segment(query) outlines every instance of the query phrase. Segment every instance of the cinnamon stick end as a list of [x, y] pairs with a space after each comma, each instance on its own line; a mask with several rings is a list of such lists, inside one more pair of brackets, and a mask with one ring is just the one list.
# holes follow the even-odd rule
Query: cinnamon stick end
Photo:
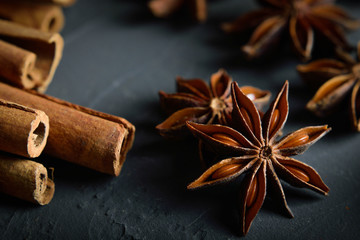
[[51, 6], [53, 7], [49, 8], [41, 24], [40, 29], [41, 30], [47, 32], [58, 32], [63, 28], [64, 24], [64, 15], [62, 10], [61, 7], [55, 6]]
[[34, 111], [37, 113], [37, 116], [31, 124], [31, 130], [29, 134], [28, 141], [27, 150], [30, 158], [38, 157], [42, 152], [45, 147], [49, 133], [49, 118], [43, 111], [37, 110]]
[[46, 205], [52, 200], [55, 190], [55, 186], [54, 182], [50, 179], [47, 179], [46, 186], [46, 188], [44, 192], [38, 196], [33, 199], [36, 200], [38, 204], [42, 205]]
[[122, 132], [123, 139], [122, 139], [117, 148], [116, 151], [117, 154], [114, 163], [114, 175], [117, 176], [119, 175], [122, 167], [125, 161], [127, 153], [132, 147], [134, 141], [135, 133], [135, 126], [128, 122], [124, 122], [124, 127], [121, 132]]

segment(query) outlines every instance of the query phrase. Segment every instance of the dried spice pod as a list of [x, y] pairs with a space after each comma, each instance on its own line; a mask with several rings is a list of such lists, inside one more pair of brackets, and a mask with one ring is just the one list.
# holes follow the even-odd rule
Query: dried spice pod
[[297, 66], [297, 70], [301, 77], [307, 85], [318, 88], [328, 80], [339, 75], [347, 74], [350, 70], [348, 65], [340, 61], [333, 59], [319, 59], [321, 60], [316, 60], [308, 64], [300, 65]]
[[341, 75], [333, 78], [328, 81], [321, 86], [310, 101], [307, 103], [306, 108], [314, 113], [318, 116], [323, 117], [321, 116], [326, 116], [332, 113], [337, 109], [346, 97], [348, 95], [349, 95], [356, 81], [352, 74], [345, 75]]
[[[195, 189], [228, 182], [235, 179], [242, 174], [246, 174], [240, 189], [240, 210], [241, 232], [244, 236], [248, 232], [252, 222], [262, 205], [267, 191], [267, 182], [269, 182], [275, 196], [289, 217], [294, 217], [287, 204], [279, 178], [280, 177], [294, 186], [299, 187], [305, 187], [325, 195], [328, 193], [329, 189], [323, 182], [317, 172], [308, 165], [289, 157], [300, 154], [331, 130], [327, 126], [311, 127], [303, 128], [277, 140], [278, 132], [282, 130], [288, 115], [288, 82], [286, 82], [262, 119], [253, 103], [244, 94], [234, 81], [232, 85], [233, 117], [232, 128], [218, 125], [204, 125], [187, 121], [187, 125], [194, 135], [199, 138], [204, 145], [218, 153], [223, 153], [227, 158], [216, 162], [197, 179], [188, 185], [188, 189]], [[245, 118], [244, 111], [248, 112]], [[249, 116], [251, 121], [247, 120]], [[216, 131], [216, 137], [213, 136]]]
[[62, 56], [63, 46], [63, 39], [58, 33], [48, 33], [26, 27], [4, 20], [0, 20], [0, 81], [4, 81], [20, 88], [33, 89], [42, 92], [44, 92], [51, 81]]
[[10, 2], [4, 1], [0, 1], [0, 19], [4, 19], [29, 27], [37, 29], [42, 31], [49, 32], [59, 32], [63, 28], [64, 24], [64, 16], [62, 10], [60, 6], [44, 4], [28, 3], [14, 0]]
[[4, 151], [26, 157], [34, 158], [39, 156], [42, 152], [46, 144], [49, 131], [49, 117], [42, 111], [30, 108], [17, 104], [5, 101], [0, 99], [0, 151]]
[[351, 110], [350, 112], [352, 124], [353, 129], [359, 132], [360, 132], [360, 92], [359, 94], [360, 81], [357, 81], [354, 87], [353, 88], [351, 96], [350, 109]]
[[0, 98], [44, 111], [49, 117], [51, 126], [46, 147], [43, 153], [108, 174], [118, 176], [125, 160], [127, 152], [132, 148], [135, 132], [135, 127], [129, 122], [123, 118], [99, 112], [39, 93], [21, 90], [2, 83], [0, 83]]
[[247, 44], [242, 47], [243, 51], [248, 58], [256, 58], [263, 55], [271, 49], [274, 44], [277, 44], [287, 30], [288, 29], [292, 44], [297, 54], [305, 61], [311, 59], [316, 34], [320, 35], [334, 45], [347, 49], [351, 49], [345, 38], [345, 30], [352, 30], [360, 27], [360, 22], [351, 18], [342, 8], [333, 4], [333, 1], [325, 0], [260, 0], [262, 8], [241, 16], [233, 22], [223, 24], [223, 30], [230, 33], [235, 32], [242, 32], [249, 29], [255, 28]]
[[4, 153], [0, 153], [0, 192], [31, 202], [41, 205], [45, 205], [49, 203], [52, 199], [54, 194], [55, 189], [55, 185], [53, 181], [48, 178], [47, 170], [42, 164], [32, 161], [24, 159], [17, 158], [13, 156]]
[[150, 9], [154, 16], [158, 17], [159, 18], [166, 18], [172, 15], [183, 7], [188, 6], [193, 15], [196, 20], [200, 22], [204, 22], [206, 20], [207, 16], [207, 5], [206, 0], [151, 0], [148, 4], [149, 9]]
[[241, 86], [240, 89], [251, 101], [255, 104], [256, 108], [260, 110], [264, 108], [269, 102], [271, 95], [270, 91], [264, 90], [259, 89], [252, 86]]
[[[187, 134], [185, 122], [190, 121], [206, 124], [217, 123], [227, 125], [231, 119], [232, 101], [231, 103], [230, 87], [232, 79], [225, 70], [221, 69], [210, 77], [210, 87], [204, 80], [198, 79], [190, 79], [186, 80], [180, 77], [177, 78], [177, 93], [173, 94], [167, 94], [162, 91], [159, 92], [160, 100], [161, 105], [165, 112], [171, 115], [163, 122], [156, 126], [156, 127], [161, 135], [168, 138], [180, 138]], [[271, 95], [269, 91], [265, 91], [251, 86], [245, 86], [240, 89], [259, 107], [261, 107], [268, 103]]]
[[305, 65], [299, 65], [297, 69], [299, 73], [305, 81], [311, 81], [316, 77], [325, 81], [320, 87], [310, 101], [306, 105], [307, 109], [311, 111], [318, 116], [323, 117], [335, 112], [344, 104], [345, 104], [347, 99], [350, 98], [350, 102], [349, 106], [350, 110], [350, 118], [352, 122], [352, 126], [356, 131], [360, 131], [359, 116], [359, 109], [358, 104], [359, 100], [358, 87], [360, 80], [360, 41], [357, 48], [357, 59], [352, 58], [352, 56], [344, 51], [338, 50], [338, 55], [342, 60], [328, 59], [320, 59]]

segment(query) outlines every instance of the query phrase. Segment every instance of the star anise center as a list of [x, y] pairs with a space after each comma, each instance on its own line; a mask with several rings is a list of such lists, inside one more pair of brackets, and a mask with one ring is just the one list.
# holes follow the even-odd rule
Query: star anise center
[[360, 63], [356, 64], [352, 67], [352, 71], [356, 78], [359, 79], [360, 79]]
[[218, 98], [213, 98], [210, 103], [210, 105], [209, 105], [215, 115], [221, 112], [227, 108], [227, 105], [226, 104], [222, 99]]
[[310, 8], [309, 4], [305, 1], [300, 0], [296, 0], [293, 2], [292, 9], [292, 15], [295, 16], [301, 16], [306, 14], [310, 9]]
[[272, 150], [271, 146], [264, 146], [262, 147], [261, 148], [259, 153], [259, 157], [262, 159], [269, 159], [272, 155]]

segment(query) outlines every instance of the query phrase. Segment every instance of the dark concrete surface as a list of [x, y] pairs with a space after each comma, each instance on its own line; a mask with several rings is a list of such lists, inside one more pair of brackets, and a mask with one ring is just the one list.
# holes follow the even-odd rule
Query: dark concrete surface
[[[193, 24], [189, 21], [176, 18], [167, 21], [154, 19], [145, 7], [145, 1], [122, 0], [79, 0], [74, 6], [65, 10], [66, 26], [62, 33], [65, 40], [64, 56], [47, 93], [66, 100], [101, 111], [124, 117], [136, 125], [137, 130], [134, 146], [129, 154], [119, 177], [112, 177], [72, 164], [45, 156], [38, 160], [47, 166], [55, 168], [56, 193], [49, 206], [40, 207], [0, 194], [0, 239], [238, 239], [237, 194], [238, 182], [228, 187], [196, 191], [187, 191], [185, 186], [201, 174], [195, 140], [175, 142], [163, 140], [153, 127], [165, 118], [159, 107], [157, 91], [162, 90], [170, 93], [175, 91], [175, 76], [180, 75], [186, 78], [197, 77], [207, 79], [222, 66], [241, 85], [250, 85], [269, 90], [275, 95], [287, 78], [290, 82], [290, 114], [284, 133], [309, 125], [330, 124], [333, 130], [304, 154], [295, 158], [307, 163], [316, 169], [330, 188], [330, 194], [326, 197], [305, 189], [297, 189], [283, 182], [288, 203], [294, 214], [295, 219], [289, 219], [281, 214], [271, 201], [267, 200], [255, 219], [246, 239], [360, 239], [360, 134], [349, 132], [346, 113], [326, 119], [317, 119], [303, 108], [312, 95], [295, 72], [295, 66], [300, 63], [286, 45], [269, 60], [261, 63], [245, 63], [239, 56], [240, 41], [223, 34], [218, 27], [221, 22], [231, 20], [257, 6], [252, 0], [209, 0], [209, 21], [204, 24]], [[360, 2], [350, 1], [337, 1], [354, 16], [360, 17]], [[360, 39], [360, 31], [347, 35], [353, 45]]]

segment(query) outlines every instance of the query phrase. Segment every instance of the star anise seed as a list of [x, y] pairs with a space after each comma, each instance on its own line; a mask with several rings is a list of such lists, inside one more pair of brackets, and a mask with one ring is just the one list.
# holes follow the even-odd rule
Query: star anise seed
[[342, 61], [331, 59], [322, 59], [314, 61], [306, 65], [300, 65], [296, 68], [305, 81], [310, 82], [317, 78], [320, 82], [324, 82], [322, 86], [317, 91], [312, 99], [307, 104], [307, 109], [319, 116], [326, 116], [336, 111], [338, 107], [342, 105], [347, 98], [350, 97], [350, 114], [353, 128], [358, 131], [360, 131], [360, 110], [359, 106], [360, 100], [360, 95], [359, 91], [360, 83], [360, 41], [357, 48], [357, 59], [353, 59], [349, 53], [338, 50], [338, 54]]
[[241, 16], [233, 22], [223, 24], [223, 29], [227, 32], [242, 32], [248, 29], [255, 28], [255, 29], [248, 43], [242, 47], [243, 52], [250, 58], [255, 58], [260, 56], [270, 49], [273, 44], [277, 43], [287, 28], [296, 52], [301, 56], [304, 61], [309, 60], [311, 56], [315, 39], [315, 34], [320, 34], [331, 42], [334, 46], [338, 46], [347, 49], [351, 48], [345, 38], [345, 30], [355, 29], [360, 27], [360, 22], [351, 18], [343, 9], [333, 4], [335, 0], [258, 0], [264, 7], [260, 9]]
[[[221, 69], [219, 71], [211, 76], [210, 87], [204, 80], [198, 79], [192, 79], [186, 80], [180, 77], [177, 78], [177, 93], [173, 94], [167, 94], [162, 91], [159, 92], [160, 100], [163, 109], [169, 114], [171, 114], [165, 121], [156, 126], [162, 136], [170, 138], [180, 138], [188, 133], [185, 123], [187, 121], [191, 121], [205, 124], [220, 123], [226, 126], [231, 118], [232, 105], [231, 96], [231, 86], [232, 78], [227, 74], [225, 70]], [[271, 95], [269, 91], [265, 91], [249, 86], [245, 86], [241, 88], [244, 93], [249, 98], [260, 108], [268, 102]]]
[[[222, 152], [228, 157], [216, 163], [209, 168], [195, 181], [188, 185], [188, 189], [196, 189], [230, 181], [245, 173], [246, 175], [241, 185], [240, 192], [240, 209], [241, 231], [243, 235], [247, 233], [253, 220], [260, 209], [266, 195], [266, 189], [272, 189], [276, 197], [280, 202], [283, 210], [285, 210], [288, 216], [294, 217], [286, 202], [285, 196], [280, 182], [279, 177], [296, 187], [305, 187], [326, 195], [329, 189], [315, 170], [306, 164], [289, 157], [291, 156], [301, 154], [330, 130], [327, 126], [306, 127], [289, 134], [276, 141], [277, 133], [284, 127], [288, 114], [288, 82], [286, 82], [276, 98], [262, 119], [254, 104], [248, 99], [234, 81], [232, 85], [232, 99], [233, 103], [232, 120], [233, 128], [219, 125], [204, 125], [192, 122], [187, 122], [187, 126], [195, 136], [199, 138], [202, 142], [218, 152]], [[242, 113], [247, 112], [247, 117]]]
[[155, 16], [161, 18], [166, 18], [178, 11], [186, 5], [189, 7], [195, 19], [200, 22], [204, 22], [206, 20], [207, 16], [207, 5], [206, 0], [151, 0], [148, 4], [148, 6], [153, 14]]

